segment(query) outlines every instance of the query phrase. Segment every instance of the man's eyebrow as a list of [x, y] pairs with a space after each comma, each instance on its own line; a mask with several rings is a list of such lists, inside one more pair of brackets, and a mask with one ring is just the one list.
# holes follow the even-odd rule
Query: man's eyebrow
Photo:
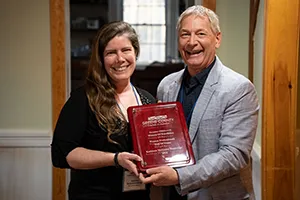
[[[203, 31], [208, 31], [206, 29], [200, 28], [194, 31], [196, 32]], [[190, 30], [182, 28], [180, 31], [181, 32], [190, 32]]]
[[185, 32], [189, 32], [189, 30], [183, 28], [179, 31]]

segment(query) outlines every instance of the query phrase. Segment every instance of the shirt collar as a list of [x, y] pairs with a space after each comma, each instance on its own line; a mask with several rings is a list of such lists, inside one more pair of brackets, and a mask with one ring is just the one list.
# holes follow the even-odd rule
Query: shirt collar
[[205, 82], [208, 75], [210, 71], [214, 65], [216, 61], [216, 56], [213, 61], [210, 65], [200, 72], [195, 75], [192, 78], [187, 69], [187, 66], [186, 68], [183, 75], [183, 81], [185, 85], [185, 86], [189, 88], [194, 86], [198, 84], [203, 84], [204, 86], [204, 82]]

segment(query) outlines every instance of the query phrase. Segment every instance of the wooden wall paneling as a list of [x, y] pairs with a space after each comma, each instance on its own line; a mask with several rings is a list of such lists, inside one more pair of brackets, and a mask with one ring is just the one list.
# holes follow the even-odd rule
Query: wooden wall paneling
[[[297, 97], [297, 118], [296, 141], [296, 167], [295, 165], [296, 171], [295, 179], [296, 195], [296, 199], [300, 199], [300, 90], [300, 65], [299, 61], [300, 57], [300, 49], [298, 52], [298, 83], [297, 87], [298, 86], [296, 91], [298, 92]], [[300, 48], [300, 41], [298, 41], [299, 46]], [[299, 37], [300, 39], [300, 34]], [[300, 18], [300, 15], [299, 16]]]
[[249, 40], [248, 65], [248, 77], [251, 82], [253, 82], [254, 70], [254, 39], [256, 26], [258, 10], [259, 8], [260, 0], [249, 0], [250, 6], [250, 10], [249, 15], [250, 13], [249, 22]]
[[263, 88], [262, 125], [262, 192], [263, 200], [271, 200], [275, 199], [286, 200], [291, 200], [295, 199], [295, 141], [296, 117], [297, 74], [298, 60], [298, 48], [299, 40], [298, 36], [299, 28], [299, 0], [265, 0], [265, 19], [264, 60]]
[[[297, 140], [296, 145], [296, 160], [295, 171], [296, 169], [295, 178], [295, 182], [296, 194], [296, 198], [294, 199], [300, 199], [300, 157], [299, 153], [300, 154], [299, 150], [300, 146], [300, 127], [299, 129], [300, 124], [298, 124], [298, 127], [296, 133], [297, 137], [296, 135]], [[298, 95], [298, 109], [300, 106], [300, 95]], [[298, 82], [299, 80], [298, 87], [298, 91], [300, 87], [300, 85], [299, 87], [300, 82], [299, 78], [300, 76], [298, 72]], [[300, 113], [298, 110], [297, 116], [298, 114], [298, 120], [300, 117]], [[298, 67], [298, 71], [300, 71], [299, 69]], [[300, 93], [299, 90], [298, 93]]]
[[216, 0], [202, 0], [202, 4], [203, 6], [212, 10], [215, 12], [216, 12]]
[[[51, 62], [52, 70], [52, 113], [53, 131], [61, 109], [65, 102], [66, 98], [66, 85], [65, 48], [65, 5], [64, 1], [60, 0], [50, 0], [50, 17], [51, 39]], [[66, 170], [56, 168], [52, 167], [52, 200], [66, 200]]]
[[[296, 163], [295, 167], [296, 171], [295, 176], [296, 197], [295, 199], [300, 199], [300, 61], [299, 63], [300, 55], [300, 49], [299, 51], [300, 44], [300, 40], [299, 38], [298, 43], [298, 75], [297, 79], [298, 83], [297, 87], [298, 86], [296, 91], [298, 92], [297, 95], [297, 112], [296, 137]], [[300, 31], [298, 33], [298, 37], [300, 38]], [[299, 4], [299, 13], [300, 11], [300, 2]], [[298, 16], [300, 22], [300, 13]]]

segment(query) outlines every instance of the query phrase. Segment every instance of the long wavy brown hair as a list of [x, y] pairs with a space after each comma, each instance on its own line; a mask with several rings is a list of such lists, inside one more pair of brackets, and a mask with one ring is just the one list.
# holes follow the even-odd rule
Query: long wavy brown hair
[[93, 42], [92, 52], [91, 56], [86, 80], [87, 94], [88, 99], [91, 110], [93, 111], [100, 126], [104, 127], [108, 133], [107, 137], [109, 142], [117, 143], [110, 138], [111, 134], [117, 133], [127, 126], [127, 123], [124, 117], [121, 113], [120, 109], [118, 109], [117, 102], [115, 98], [116, 94], [116, 89], [114, 84], [104, 67], [104, 50], [110, 40], [117, 36], [125, 35], [130, 41], [135, 51], [136, 57], [138, 57], [140, 50], [138, 36], [133, 28], [128, 23], [121, 21], [116, 21], [104, 25], [98, 32]]

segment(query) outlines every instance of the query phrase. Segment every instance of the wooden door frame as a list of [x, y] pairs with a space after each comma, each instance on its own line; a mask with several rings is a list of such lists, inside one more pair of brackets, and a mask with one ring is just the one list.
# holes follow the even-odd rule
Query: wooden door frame
[[[59, 115], [60, 111], [66, 100], [66, 84], [67, 80], [66, 71], [66, 48], [65, 15], [65, 0], [50, 0], [50, 25], [51, 47], [51, 63], [52, 71], [51, 69], [52, 81], [52, 126], [54, 131], [55, 125]], [[52, 200], [66, 200], [66, 170], [52, 167]]]
[[295, 141], [296, 121], [297, 85], [298, 56], [299, 44], [299, 0], [265, 0], [265, 6], [264, 11], [265, 15], [264, 54], [263, 93], [262, 122], [262, 199], [267, 200], [272, 199], [291, 200], [295, 199], [295, 149], [296, 145]]
[[[259, 4], [260, 0], [249, 0], [250, 7], [249, 20], [249, 34], [248, 39], [249, 37], [248, 46], [249, 44], [248, 51], [248, 77], [251, 82], [253, 82], [254, 70], [254, 36], [256, 25], [258, 9]], [[216, 1], [217, 0], [202, 0], [202, 4], [203, 6], [208, 8], [215, 12], [216, 12], [216, 6], [217, 8]]]
[[256, 27], [257, 17], [260, 1], [261, 0], [249, 0], [250, 5], [248, 6], [250, 7], [249, 12], [249, 34], [248, 39], [249, 37], [248, 46], [248, 77], [251, 82], [253, 82], [254, 76], [254, 40]]
[[202, 0], [202, 6], [203, 6], [210, 9], [211, 10], [215, 12], [216, 12], [216, 0]]

